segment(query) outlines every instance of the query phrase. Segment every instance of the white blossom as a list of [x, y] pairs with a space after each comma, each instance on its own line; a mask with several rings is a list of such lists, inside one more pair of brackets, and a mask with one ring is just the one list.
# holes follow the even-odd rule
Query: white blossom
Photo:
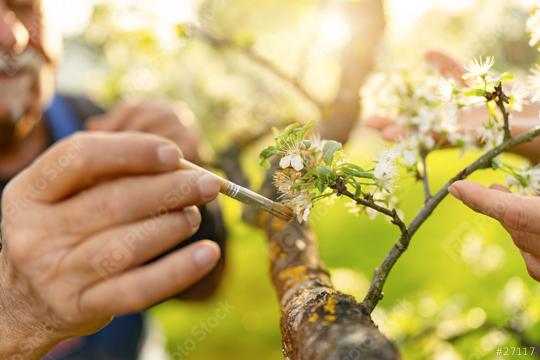
[[300, 154], [289, 154], [283, 157], [282, 157], [279, 164], [282, 169], [284, 169], [290, 167], [291, 167], [295, 169], [293, 170], [300, 171], [304, 168], [304, 166], [303, 160]]
[[443, 102], [448, 102], [452, 101], [453, 91], [455, 86], [455, 82], [452, 80], [441, 79], [443, 80], [439, 83], [438, 87], [440, 98]]
[[312, 200], [310, 196], [309, 191], [305, 190], [301, 191], [284, 198], [283, 202], [291, 207], [294, 211], [296, 216], [299, 223], [301, 223], [308, 220], [311, 210], [313, 206]]
[[524, 86], [521, 84], [514, 84], [509, 92], [511, 96], [512, 100], [511, 106], [513, 111], [520, 112], [523, 110], [523, 104], [527, 104], [527, 100], [529, 96], [529, 92], [526, 86]]
[[513, 188], [517, 188], [521, 194], [526, 195], [533, 195], [537, 196], [540, 195], [540, 166], [534, 166], [525, 168], [506, 175], [506, 180], [507, 186]]
[[527, 30], [530, 34], [530, 43], [529, 41], [530, 46], [537, 46], [540, 41], [540, 9], [534, 12], [529, 18], [526, 24]]
[[419, 159], [419, 154], [417, 150], [406, 149], [402, 151], [402, 157], [405, 165], [411, 166], [417, 164], [417, 163]]
[[385, 149], [382, 153], [376, 166], [374, 170], [374, 175], [378, 182], [380, 187], [388, 191], [392, 190], [394, 185], [393, 183], [398, 174], [398, 170], [396, 166], [396, 161], [400, 153], [395, 149]]
[[534, 102], [538, 102], [540, 99], [540, 66], [536, 65], [531, 71], [533, 73], [529, 76], [528, 81], [529, 89], [532, 95], [531, 101]]
[[442, 134], [446, 139], [462, 143], [457, 128], [457, 122], [459, 106], [464, 100], [461, 92], [455, 91], [456, 85], [455, 81], [446, 79], [440, 75], [427, 69], [419, 70], [400, 71], [388, 74], [379, 74], [372, 77], [362, 91], [364, 110], [366, 116], [376, 114], [393, 119], [396, 124], [409, 130], [409, 138], [413, 137], [415, 141], [412, 147], [421, 147], [425, 150], [431, 150], [437, 145], [437, 141], [432, 137], [434, 133]]
[[477, 130], [479, 140], [487, 148], [485, 149], [490, 149], [495, 147], [499, 145], [503, 142], [504, 138], [504, 132], [502, 127], [492, 124], [492, 125], [483, 127]]
[[540, 167], [537, 166], [530, 169], [526, 172], [526, 177], [529, 183], [529, 187], [533, 192], [536, 196], [540, 194]]
[[468, 65], [465, 66], [465, 70], [468, 72], [462, 77], [466, 80], [480, 78], [484, 78], [491, 74], [490, 70], [493, 66], [495, 62], [494, 57], [488, 57], [484, 60], [481, 58], [471, 60]]

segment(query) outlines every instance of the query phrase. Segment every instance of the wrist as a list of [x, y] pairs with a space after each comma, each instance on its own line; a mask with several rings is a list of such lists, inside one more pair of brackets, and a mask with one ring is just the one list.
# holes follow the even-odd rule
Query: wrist
[[0, 283], [0, 359], [12, 360], [19, 359], [41, 359], [60, 339], [57, 337], [53, 327], [43, 321], [32, 316], [31, 306], [27, 301], [27, 297], [19, 293], [10, 281], [6, 281], [6, 273], [1, 268]]

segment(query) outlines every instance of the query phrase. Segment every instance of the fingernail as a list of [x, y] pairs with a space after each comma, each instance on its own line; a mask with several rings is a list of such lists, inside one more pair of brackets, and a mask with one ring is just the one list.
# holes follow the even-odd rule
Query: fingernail
[[219, 191], [220, 185], [219, 180], [214, 176], [209, 174], [205, 174], [198, 179], [198, 185], [201, 197], [203, 201], [210, 201], [214, 199], [217, 195]]
[[192, 228], [196, 229], [200, 226], [201, 220], [201, 215], [197, 207], [195, 206], [188, 206], [183, 209], [183, 213], [185, 214], [187, 220], [192, 227]]
[[219, 258], [219, 250], [217, 250], [215, 245], [211, 245], [207, 244], [208, 245], [202, 245], [195, 251], [194, 256], [194, 260], [199, 267], [203, 268], [207, 268], [211, 267], [215, 265]]
[[170, 144], [166, 144], [159, 147], [158, 152], [158, 157], [159, 159], [164, 165], [173, 166], [178, 164], [180, 156], [180, 153], [178, 149], [175, 145]]
[[458, 199], [461, 200], [461, 195], [456, 185], [454, 184], [452, 184], [449, 188], [448, 190], [450, 194], [451, 194]]

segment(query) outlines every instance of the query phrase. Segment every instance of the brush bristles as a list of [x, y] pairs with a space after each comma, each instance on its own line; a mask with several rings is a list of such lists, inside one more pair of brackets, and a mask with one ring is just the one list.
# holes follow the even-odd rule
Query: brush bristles
[[280, 203], [275, 202], [272, 207], [270, 213], [275, 216], [281, 219], [286, 221], [290, 221], [294, 218], [294, 214], [293, 209], [287, 206]]

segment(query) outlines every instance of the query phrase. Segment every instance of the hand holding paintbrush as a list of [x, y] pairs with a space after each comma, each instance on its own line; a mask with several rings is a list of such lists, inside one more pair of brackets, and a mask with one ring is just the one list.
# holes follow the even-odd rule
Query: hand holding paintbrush
[[293, 210], [287, 206], [271, 200], [257, 193], [238, 185], [215, 174], [182, 158], [179, 160], [179, 168], [186, 169], [197, 170], [213, 176], [219, 179], [220, 183], [220, 192], [247, 205], [252, 206], [260, 210], [267, 211], [276, 217], [286, 221], [291, 221], [294, 216]]

